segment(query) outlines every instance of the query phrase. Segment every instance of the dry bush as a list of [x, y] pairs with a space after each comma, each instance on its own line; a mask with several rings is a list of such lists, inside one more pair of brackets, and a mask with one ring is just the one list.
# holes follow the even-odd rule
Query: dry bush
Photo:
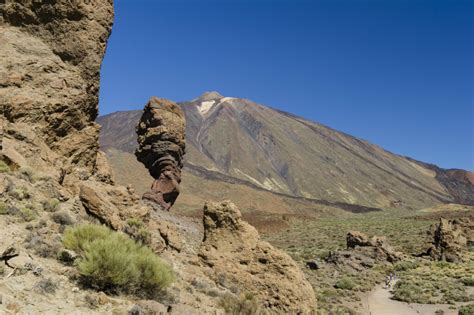
[[241, 294], [239, 297], [229, 293], [223, 296], [219, 301], [219, 305], [225, 310], [226, 314], [233, 315], [263, 315], [267, 313], [260, 307], [257, 299], [253, 294], [249, 293]]

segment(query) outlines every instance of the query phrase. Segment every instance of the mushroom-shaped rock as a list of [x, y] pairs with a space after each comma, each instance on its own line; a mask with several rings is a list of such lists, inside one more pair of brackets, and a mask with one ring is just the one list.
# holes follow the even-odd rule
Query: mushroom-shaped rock
[[168, 100], [152, 97], [145, 107], [139, 123], [136, 129], [138, 137], [138, 148], [135, 152], [137, 159], [145, 165], [151, 176], [155, 179], [152, 185], [151, 190], [143, 195], [143, 198], [153, 201], [158, 204], [165, 210], [169, 210], [179, 195], [179, 185], [181, 181], [181, 169], [183, 165], [183, 156], [185, 152], [185, 119], [184, 114], [180, 107], [173, 102]]
[[269, 243], [261, 240], [256, 229], [241, 219], [241, 213], [234, 204], [229, 201], [225, 201], [221, 203], [206, 203], [204, 210], [204, 240], [200, 250], [200, 255], [204, 263], [212, 267], [213, 275], [216, 281], [238, 287], [239, 291], [253, 293], [264, 308], [271, 313], [286, 314], [312, 314], [316, 306], [314, 291], [295, 262], [285, 253], [272, 247]]

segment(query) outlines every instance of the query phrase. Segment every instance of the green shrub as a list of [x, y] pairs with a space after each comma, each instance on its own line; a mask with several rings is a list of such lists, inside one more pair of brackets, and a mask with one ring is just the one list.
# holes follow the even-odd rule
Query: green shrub
[[220, 306], [225, 310], [226, 314], [233, 315], [261, 315], [266, 313], [259, 307], [257, 299], [250, 293], [242, 294], [238, 297], [228, 293], [221, 298], [219, 302], [219, 306]]
[[474, 315], [474, 304], [468, 304], [470, 305], [465, 305], [460, 307], [459, 310], [459, 315]]
[[37, 217], [37, 215], [32, 209], [25, 207], [19, 209], [20, 216], [22, 217], [24, 221], [29, 222], [33, 220]]
[[53, 198], [49, 200], [42, 201], [43, 210], [47, 211], [48, 212], [55, 212], [57, 209], [60, 203], [60, 202], [57, 198]]
[[393, 299], [409, 303], [422, 303], [424, 304], [429, 302], [429, 297], [425, 296], [421, 287], [421, 285], [417, 285], [401, 280], [395, 284], [393, 295]]
[[6, 173], [10, 172], [10, 168], [5, 162], [0, 160], [0, 173]]
[[442, 269], [446, 268], [450, 268], [451, 266], [452, 265], [448, 262], [444, 261], [439, 261], [435, 263], [435, 266]]
[[474, 286], [474, 278], [464, 278], [462, 281], [465, 286]]
[[5, 203], [4, 202], [0, 202], [0, 215], [4, 215], [8, 214], [8, 209]]
[[157, 293], [171, 284], [174, 280], [174, 275], [170, 267], [165, 264], [148, 248], [140, 245], [124, 234], [112, 231], [105, 227], [96, 225], [83, 225], [78, 227], [66, 229], [63, 242], [66, 248], [73, 250], [80, 254], [81, 258], [78, 263], [78, 268], [86, 283], [103, 290], [137, 293], [141, 291], [147, 294]]
[[394, 266], [394, 270], [397, 271], [406, 271], [411, 269], [415, 269], [420, 266], [419, 265], [417, 262], [411, 261], [403, 261], [396, 263]]
[[84, 256], [85, 252], [85, 246], [89, 245], [92, 242], [99, 239], [104, 239], [110, 236], [112, 232], [111, 230], [104, 226], [91, 224], [86, 224], [74, 228], [70, 228], [66, 229], [63, 238], [63, 243], [65, 247], [74, 251], [80, 255], [80, 256]]
[[12, 190], [10, 193], [11, 196], [18, 200], [22, 200], [30, 198], [30, 194], [26, 187], [20, 187]]
[[352, 279], [348, 277], [344, 277], [340, 279], [339, 279], [334, 286], [335, 288], [347, 290], [353, 290], [356, 286], [356, 285]]

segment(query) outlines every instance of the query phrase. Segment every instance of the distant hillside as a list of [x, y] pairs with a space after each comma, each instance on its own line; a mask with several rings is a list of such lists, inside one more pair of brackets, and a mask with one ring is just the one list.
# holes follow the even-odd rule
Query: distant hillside
[[[215, 92], [209, 92], [194, 100], [180, 104], [186, 115], [187, 127], [187, 148], [185, 172], [191, 173], [195, 176], [225, 182], [234, 182], [254, 188], [284, 195], [314, 200], [376, 208], [402, 207], [407, 208], [420, 208], [442, 203], [457, 203], [474, 204], [474, 186], [472, 181], [459, 180], [473, 175], [461, 170], [454, 176], [439, 175], [450, 173], [439, 168], [388, 152], [377, 146], [317, 123], [240, 98], [224, 97]], [[134, 130], [142, 111], [116, 112], [97, 119], [102, 126], [100, 142], [104, 151], [115, 149], [115, 163], [130, 163], [116, 156], [121, 152], [133, 153], [136, 145]]]

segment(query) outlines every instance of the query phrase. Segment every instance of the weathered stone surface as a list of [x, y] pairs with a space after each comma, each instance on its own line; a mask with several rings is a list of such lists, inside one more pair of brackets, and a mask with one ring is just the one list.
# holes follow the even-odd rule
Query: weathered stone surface
[[326, 259], [326, 263], [331, 263], [341, 267], [347, 268], [352, 271], [361, 271], [367, 268], [372, 268], [376, 262], [385, 263], [394, 263], [403, 259], [403, 254], [394, 250], [386, 241], [385, 237], [374, 236], [370, 238], [366, 235], [358, 231], [351, 231], [347, 233], [346, 239], [348, 250], [331, 252]]
[[115, 183], [114, 182], [114, 178], [113, 171], [108, 161], [106, 154], [102, 151], [98, 151], [97, 153], [97, 157], [95, 167], [95, 171], [94, 171], [96, 178], [102, 181], [111, 184]]
[[424, 254], [428, 255], [435, 260], [442, 260], [450, 262], [457, 262], [462, 261], [462, 254], [467, 248], [469, 245], [474, 243], [474, 223], [468, 218], [463, 218], [452, 220], [441, 218], [438, 224], [432, 226], [429, 233], [433, 235], [433, 244]]
[[183, 156], [185, 152], [185, 119], [182, 110], [173, 102], [163, 99], [152, 97], [144, 109], [143, 114], [137, 128], [138, 139], [139, 146], [135, 153], [139, 161], [143, 163], [149, 171], [151, 175], [155, 180], [152, 185], [150, 192], [144, 194], [143, 198], [151, 200], [157, 203], [165, 210], [169, 210], [179, 195], [179, 185], [181, 181], [181, 169], [183, 165]]
[[347, 234], [346, 238], [347, 248], [354, 248], [357, 246], [370, 246], [372, 245], [368, 237], [364, 234], [358, 231], [349, 231]]
[[212, 267], [215, 279], [219, 278], [221, 283], [228, 283], [242, 291], [253, 293], [262, 305], [270, 312], [292, 314], [307, 314], [312, 312], [316, 306], [315, 296], [312, 288], [294, 261], [286, 254], [274, 248], [268, 243], [261, 240], [256, 229], [241, 219], [241, 214], [234, 204], [228, 201], [220, 203], [207, 203], [204, 208], [204, 240], [200, 251], [200, 255], [204, 263]]
[[88, 181], [81, 184], [80, 189], [79, 197], [84, 207], [89, 214], [95, 217], [101, 222], [116, 230], [122, 230], [127, 219], [132, 218], [145, 220], [149, 214], [150, 209], [147, 207], [138, 203], [138, 198], [122, 186], [112, 186], [98, 182], [92, 181]]
[[97, 142], [99, 127], [94, 123], [98, 110], [99, 71], [113, 19], [113, 11], [112, 0], [81, 1], [45, 0], [35, 1], [31, 0], [17, 1], [7, 0], [0, 3], [0, 87], [0, 103], [2, 107], [2, 113], [9, 122], [24, 122], [34, 128], [36, 133], [42, 137], [52, 149], [67, 159], [65, 167], [72, 171], [77, 167], [82, 167], [92, 174], [95, 165], [98, 146]]

